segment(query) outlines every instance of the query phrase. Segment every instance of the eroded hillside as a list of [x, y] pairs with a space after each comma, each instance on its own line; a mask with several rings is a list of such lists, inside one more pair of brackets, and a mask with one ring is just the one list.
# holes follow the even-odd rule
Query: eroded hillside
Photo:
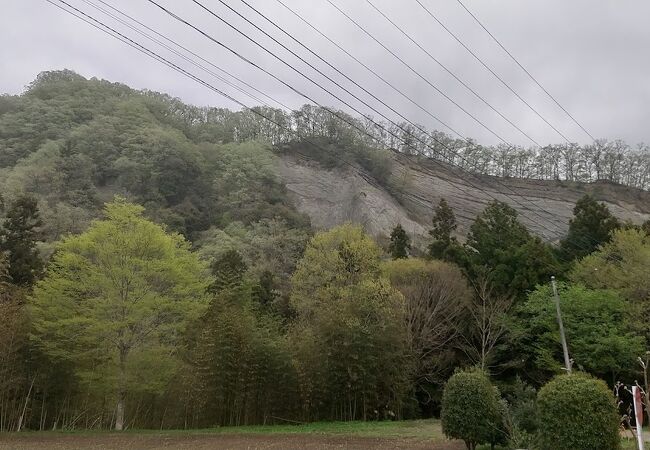
[[399, 221], [409, 233], [417, 237], [425, 235], [431, 220], [433, 208], [441, 198], [445, 198], [455, 211], [459, 223], [458, 234], [463, 237], [473, 220], [489, 201], [497, 199], [508, 203], [517, 209], [523, 222], [534, 232], [548, 241], [558, 241], [566, 232], [575, 202], [586, 193], [591, 193], [597, 199], [604, 202], [618, 218], [638, 223], [650, 218], [650, 193], [606, 182], [588, 184], [537, 180], [506, 179], [487, 176], [470, 175], [438, 162], [394, 153], [390, 188], [376, 180], [365, 171], [346, 166], [329, 170], [306, 158], [286, 155], [281, 158], [280, 174], [299, 210], [309, 215], [315, 228], [327, 228], [349, 221], [363, 224], [368, 231], [375, 235], [387, 235]]

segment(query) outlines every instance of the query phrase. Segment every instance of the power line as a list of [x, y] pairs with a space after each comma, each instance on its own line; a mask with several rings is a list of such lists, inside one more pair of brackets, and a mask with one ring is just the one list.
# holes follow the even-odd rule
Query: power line
[[595, 142], [597, 139], [579, 123], [569, 111], [563, 107], [555, 97], [530, 73], [518, 60], [487, 28], [465, 5], [461, 0], [456, 0], [461, 6], [492, 39], [528, 76], [539, 88], [543, 90], [548, 97], [587, 135]]
[[353, 55], [347, 50], [321, 31], [281, 0], [274, 0], [277, 2], [290, 12], [296, 17], [345, 54], [368, 71], [385, 84], [404, 98], [417, 107], [430, 117], [437, 121], [461, 139], [465, 140], [466, 138], [449, 125], [444, 122], [424, 107], [410, 97], [392, 83], [386, 79], [366, 64]]
[[[257, 96], [253, 95], [226, 79], [200, 64], [161, 41], [123, 20], [121, 18], [88, 0], [80, 0], [148, 39], [183, 59], [196, 67], [197, 67], [252, 99], [262, 104], [266, 104], [266, 102]], [[242, 80], [226, 71], [218, 66], [192, 52], [176, 42], [168, 38], [125, 13], [113, 7], [109, 4], [102, 0], [98, 0], [103, 4], [125, 17], [142, 26], [169, 42], [199, 58], [218, 70], [250, 87], [262, 95], [268, 98], [264, 93], [247, 84]], [[290, 111], [289, 107], [276, 101], [279, 104]]]
[[[201, 34], [244, 60], [255, 67], [263, 71], [289, 88], [347, 123], [362, 133], [368, 135], [371, 139], [378, 140], [375, 136], [370, 135], [367, 131], [360, 128], [355, 124], [348, 121], [336, 113], [295, 88], [263, 68], [251, 61], [205, 32], [153, 0], [148, 1], [167, 13], [172, 17], [197, 31]], [[197, 1], [193, 0], [193, 2], [200, 6], [207, 12], [237, 32], [275, 58], [317, 86], [361, 115], [364, 116], [360, 111], [309, 77], [303, 74], [294, 67], [231, 24]], [[536, 215], [544, 221], [544, 218], [507, 194], [501, 192], [501, 194], [520, 206]], [[404, 140], [370, 118], [369, 119], [374, 125], [389, 133], [406, 144]], [[534, 223], [559, 237], [562, 237], [556, 232], [554, 232], [542, 224], [529, 218]], [[486, 194], [495, 200], [499, 199], [474, 186], [478, 190]], [[438, 152], [428, 144], [424, 142], [432, 151]], [[445, 146], [444, 142], [436, 141], [441, 145]], [[432, 160], [437, 163], [435, 159]]]
[[[338, 6], [331, 0], [325, 0], [334, 8], [351, 22], [365, 34], [378, 44], [410, 70], [434, 88], [440, 92], [438, 88], [432, 84], [429, 80], [422, 75], [410, 65], [402, 58], [389, 48], [382, 42], [368, 31], [360, 24]], [[442, 93], [445, 97], [461, 109], [465, 110], [446, 95], [447, 94]], [[514, 146], [501, 138], [502, 142], [511, 148]], [[525, 206], [513, 199], [513, 201], [517, 203], [525, 209], [529, 209]], [[458, 155], [459, 154], [452, 150], [454, 154]], [[540, 215], [535, 213], [539, 217], [543, 219]], [[464, 157], [460, 158], [464, 161]], [[507, 187], [500, 183], [503, 187]], [[543, 200], [545, 204], [547, 202]]]
[[[327, 151], [323, 147], [311, 141], [290, 128], [275, 121], [259, 111], [246, 105], [230, 95], [210, 84], [153, 51], [131, 39], [108, 25], [75, 7], [64, 0], [56, 0], [60, 3], [64, 4], [73, 11], [67, 9], [58, 4], [54, 3], [55, 0], [44, 0], [54, 6], [74, 16], [101, 31], [120, 41], [157, 61], [162, 63], [185, 76], [208, 88], [236, 104], [246, 110], [251, 112], [276, 125], [287, 130], [292, 134], [314, 146], [322, 150]], [[345, 164], [349, 166], [367, 181], [376, 187], [380, 188], [377, 184], [367, 178], [365, 174], [359, 171], [358, 168], [351, 164], [343, 158], [338, 158]], [[303, 158], [308, 156], [298, 152]]]
[[388, 52], [412, 72], [420, 78], [437, 92], [462, 111], [503, 143], [510, 145], [506, 140], [486, 125], [479, 119], [450, 97], [414, 68], [398, 55], [370, 33], [356, 21], [330, 0], [325, 0], [333, 7], [359, 28], [362, 32], [368, 36]]
[[489, 66], [454, 33], [428, 8], [423, 4], [421, 0], [415, 0], [426, 13], [432, 18], [449, 34], [471, 55], [503, 85], [511, 92], [525, 105], [541, 119], [569, 144], [572, 144], [567, 137], [553, 125], [525, 100]]
[[[309, 47], [289, 33], [245, 0], [239, 0], [243, 3], [250, 9], [260, 16], [266, 21], [280, 31], [285, 35], [305, 49], [340, 75], [377, 101], [411, 125], [428, 135], [430, 134], [420, 126], [410, 120], [371, 92], [335, 66], [315, 52]], [[439, 122], [441, 121], [436, 118]]]
[[373, 3], [369, 0], [365, 1], [386, 20], [410, 41], [414, 44], [432, 60], [450, 75], [466, 89], [514, 128], [534, 144], [541, 148], [539, 143], [527, 133], [509, 119], [497, 109], [463, 80], [436, 58], [425, 48], [409, 34], [407, 33], [380, 9]]
[[[101, 24], [113, 32], [113, 34], [93, 24], [73, 13], [62, 8], [65, 11], [70, 13], [101, 30], [144, 53], [176, 70], [220, 94], [247, 110], [249, 110], [254, 113], [282, 128], [286, 128], [260, 112], [250, 108], [236, 99], [190, 73], [173, 63], [130, 39], [108, 26], [75, 8], [63, 0], [58, 1], [64, 4], [94, 21]], [[289, 128], [287, 128], [291, 134], [294, 134], [321, 149], [326, 150], [304, 138], [294, 131]], [[350, 166], [368, 181], [364, 174], [359, 172], [356, 168], [342, 159], [341, 160]], [[477, 189], [485, 194], [488, 193], [478, 187]], [[49, 0], [45, 0], [55, 6], [60, 7]], [[454, 182], [449, 184], [455, 186]], [[491, 197], [496, 200], [496, 198], [488, 194]], [[434, 159], [433, 163], [438, 163]], [[542, 225], [542, 227], [548, 229]]]
[[221, 72], [232, 78], [261, 95], [269, 99], [275, 103], [288, 110], [292, 109], [284, 104], [270, 97], [260, 90], [238, 77], [229, 72], [221, 67], [206, 59], [184, 46], [148, 26], [140, 21], [118, 9], [103, 0], [96, 0], [121, 15], [127, 18], [172, 44]]

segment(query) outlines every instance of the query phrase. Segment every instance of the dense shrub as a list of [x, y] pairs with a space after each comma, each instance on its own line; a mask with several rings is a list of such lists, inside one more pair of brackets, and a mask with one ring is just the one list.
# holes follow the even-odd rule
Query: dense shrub
[[474, 450], [478, 444], [490, 443], [495, 444], [500, 444], [505, 442], [507, 438], [503, 422], [504, 405], [500, 401], [498, 390], [491, 383], [485, 372], [473, 368], [473, 370], [457, 372], [448, 381], [443, 392], [441, 418], [443, 431], [447, 437], [461, 439], [465, 442], [468, 450]]
[[620, 440], [618, 428], [619, 420], [614, 398], [607, 386], [604, 382], [585, 374], [560, 375], [543, 387], [538, 393], [538, 403], [540, 419], [539, 440], [541, 450], [573, 450], [577, 449], [608, 450], [620, 448]]

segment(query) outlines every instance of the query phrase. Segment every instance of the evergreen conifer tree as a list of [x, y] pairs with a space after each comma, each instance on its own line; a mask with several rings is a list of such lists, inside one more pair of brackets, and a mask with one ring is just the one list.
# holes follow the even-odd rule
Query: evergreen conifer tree
[[621, 225], [617, 218], [613, 216], [605, 204], [597, 202], [591, 195], [584, 195], [576, 204], [573, 211], [574, 215], [569, 224], [568, 234], [561, 244], [561, 252], [564, 260], [569, 261], [580, 259], [596, 250], [599, 246], [609, 241], [613, 231], [621, 227]]
[[247, 266], [241, 255], [238, 251], [233, 249], [225, 252], [211, 264], [211, 269], [215, 279], [214, 283], [210, 286], [210, 291], [214, 293], [220, 292], [224, 290], [236, 288], [242, 284], [244, 275], [247, 270]]
[[445, 199], [441, 199], [435, 210], [433, 221], [433, 227], [428, 233], [432, 237], [432, 241], [428, 248], [428, 253], [430, 258], [443, 260], [460, 264], [462, 263], [462, 248], [455, 237], [451, 235], [457, 229], [457, 222], [453, 210], [448, 204]]
[[19, 197], [9, 205], [4, 222], [0, 231], [0, 251], [5, 252], [8, 258], [8, 272], [14, 285], [27, 286], [32, 284], [42, 271], [43, 264], [36, 247], [36, 242], [38, 238], [38, 229], [42, 224], [39, 213], [36, 199], [32, 196], [24, 195]]
[[393, 259], [403, 259], [408, 257], [409, 251], [411, 248], [411, 244], [409, 236], [401, 225], [402, 224], [397, 224], [391, 233], [390, 240], [389, 251]]

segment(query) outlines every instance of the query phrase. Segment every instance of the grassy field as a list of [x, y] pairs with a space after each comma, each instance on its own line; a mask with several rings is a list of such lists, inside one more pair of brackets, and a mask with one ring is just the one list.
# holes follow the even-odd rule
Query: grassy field
[[321, 449], [338, 448], [363, 449], [367, 448], [394, 449], [462, 450], [465, 446], [460, 442], [446, 440], [443, 435], [438, 420], [416, 420], [392, 422], [336, 422], [289, 425], [223, 427], [195, 430], [130, 430], [120, 433], [101, 431], [85, 431], [27, 432], [0, 435], [0, 449], [43, 449], [47, 448], [66, 449], [155, 449], [159, 448], [204, 449], [213, 448], [244, 449]]
[[[414, 420], [391, 422], [335, 422], [287, 425], [223, 427], [195, 430], [128, 430], [122, 433], [84, 430], [74, 431], [25, 432], [0, 435], [0, 449], [113, 449], [156, 449], [161, 448], [188, 449], [209, 449], [214, 448], [243, 449], [332, 449], [336, 448], [363, 449], [367, 448], [394, 449], [461, 450], [465, 448], [463, 442], [447, 440], [442, 433], [439, 420]], [[623, 439], [623, 450], [636, 450], [635, 442], [630, 439]]]

